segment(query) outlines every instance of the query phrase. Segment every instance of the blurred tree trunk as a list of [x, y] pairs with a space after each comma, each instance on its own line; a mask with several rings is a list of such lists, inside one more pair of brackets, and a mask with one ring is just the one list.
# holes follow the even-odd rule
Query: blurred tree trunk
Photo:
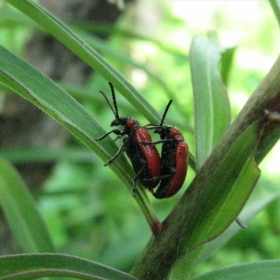
[[[5, 149], [10, 149], [18, 147], [59, 147], [64, 145], [67, 141], [69, 137], [69, 133], [44, 113], [28, 102], [17, 95], [13, 94], [8, 94], [4, 103], [4, 108], [0, 116], [0, 129], [1, 133], [0, 148]], [[25, 48], [25, 59], [38, 70], [56, 81], [73, 83], [82, 87], [88, 80], [91, 74], [92, 69], [55, 39], [47, 35], [35, 31]], [[110, 24], [114, 24], [122, 12], [114, 5], [109, 4], [106, 0], [42, 0], [41, 4], [63, 21], [89, 21]], [[39, 163], [17, 164], [16, 166], [29, 188], [36, 189], [40, 187], [51, 171], [54, 165], [53, 161], [44, 163]], [[0, 255], [15, 253], [19, 250], [14, 243], [7, 225], [4, 221], [3, 215], [0, 216]]]

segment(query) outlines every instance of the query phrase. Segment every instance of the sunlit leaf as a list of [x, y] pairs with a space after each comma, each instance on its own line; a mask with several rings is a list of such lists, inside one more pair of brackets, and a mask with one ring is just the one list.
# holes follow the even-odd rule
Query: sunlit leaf
[[230, 105], [226, 89], [223, 83], [218, 69], [218, 65], [222, 51], [220, 46], [216, 42], [198, 37], [195, 37], [192, 42], [190, 52], [190, 62], [193, 88], [195, 111], [195, 131], [196, 153], [196, 170], [200, 169], [217, 144], [220, 139], [228, 128], [230, 124]]

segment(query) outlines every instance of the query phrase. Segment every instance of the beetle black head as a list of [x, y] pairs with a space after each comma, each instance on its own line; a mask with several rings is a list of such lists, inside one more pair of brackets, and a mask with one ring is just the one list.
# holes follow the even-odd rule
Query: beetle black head
[[117, 118], [111, 122], [111, 126], [110, 124], [111, 127], [116, 126], [123, 125], [123, 126], [125, 125], [128, 118], [126, 117], [119, 117]]
[[165, 125], [163, 126], [159, 126], [154, 129], [154, 133], [158, 133], [159, 134], [161, 139], [163, 139], [168, 135], [172, 128], [173, 127], [169, 125]]
[[139, 126], [139, 122], [133, 118], [131, 117], [120, 117], [112, 121], [111, 126], [111, 127], [113, 126], [117, 126], [121, 125], [123, 126], [127, 129], [133, 128], [137, 126]]

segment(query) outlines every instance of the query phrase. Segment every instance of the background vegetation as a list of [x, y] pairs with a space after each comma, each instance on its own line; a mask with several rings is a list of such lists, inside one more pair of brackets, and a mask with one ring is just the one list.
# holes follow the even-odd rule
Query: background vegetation
[[[155, 109], [161, 115], [169, 99], [174, 100], [168, 116], [168, 123], [178, 126], [182, 130], [189, 145], [191, 154], [195, 155], [195, 139], [193, 130], [194, 110], [189, 59], [189, 50], [193, 37], [197, 35], [214, 39], [227, 50], [229, 71], [223, 71], [228, 74], [223, 79], [227, 87], [231, 104], [231, 114], [234, 119], [250, 96], [272, 66], [278, 56], [280, 44], [278, 23], [268, 1], [157, 1], [142, 1], [136, 5], [129, 6], [113, 29], [82, 23], [75, 24], [82, 36], [87, 36], [86, 31], [92, 30], [97, 33], [110, 33], [110, 41], [103, 43], [94, 38], [88, 38], [99, 51], [107, 61], [127, 78], [141, 94]], [[110, 168], [105, 168], [102, 161], [73, 136], [63, 149], [36, 148], [36, 151], [24, 148], [0, 151], [0, 156], [14, 163], [55, 159], [56, 163], [55, 168], [46, 182], [31, 194], [36, 200], [38, 208], [45, 221], [57, 251], [86, 258], [124, 271], [128, 273], [151, 237], [151, 232], [139, 208], [129, 192]], [[195, 268], [194, 276], [224, 266], [247, 262], [279, 258], [280, 254], [279, 236], [280, 232], [280, 207], [279, 199], [272, 202], [247, 223], [248, 229], [240, 231], [213, 255]], [[97, 91], [101, 90], [109, 94], [108, 82], [98, 74], [93, 74], [88, 84], [84, 87], [78, 87], [74, 84], [62, 84], [108, 131], [113, 114]], [[5, 17], [0, 17], [0, 44], [21, 57], [24, 45], [35, 27], [27, 20], [19, 21], [13, 9], [2, 2], [0, 10]], [[251, 196], [249, 203], [276, 197], [280, 195], [279, 182], [279, 165], [280, 147], [278, 143], [261, 164], [261, 176]], [[195, 172], [190, 168], [183, 189], [175, 196], [166, 200], [157, 200], [148, 194], [159, 220], [164, 220], [194, 178]], [[133, 116], [143, 124], [147, 123], [145, 117], [134, 108], [118, 93], [119, 110], [123, 116]], [[6, 94], [6, 88], [1, 89], [1, 98]]]

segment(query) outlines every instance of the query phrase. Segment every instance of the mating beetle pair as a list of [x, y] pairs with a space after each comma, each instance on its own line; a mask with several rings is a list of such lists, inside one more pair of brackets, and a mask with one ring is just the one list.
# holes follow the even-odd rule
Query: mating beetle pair
[[[139, 180], [143, 186], [150, 190], [155, 197], [160, 199], [170, 197], [179, 191], [183, 184], [186, 176], [188, 164], [188, 146], [184, 141], [182, 133], [175, 127], [163, 125], [164, 120], [172, 101], [172, 99], [168, 104], [163, 115], [160, 125], [153, 125], [141, 126], [135, 118], [127, 117], [119, 117], [117, 105], [113, 85], [109, 82], [112, 94], [114, 109], [105, 94], [100, 91], [109, 105], [116, 118], [112, 121], [111, 126], [116, 126], [123, 125], [124, 131], [114, 129], [97, 139], [98, 141], [103, 139], [112, 133], [118, 135], [117, 139], [121, 137], [126, 136], [123, 140], [123, 145], [115, 155], [105, 165], [112, 164], [122, 152], [126, 153], [131, 162], [136, 175], [133, 180], [132, 192], [135, 193], [136, 187], [136, 181]], [[160, 135], [161, 140], [153, 142], [148, 130], [154, 128], [154, 132]], [[155, 145], [160, 143], [163, 143], [161, 156], [160, 157]], [[155, 192], [154, 189], [159, 183], [159, 186]]]

